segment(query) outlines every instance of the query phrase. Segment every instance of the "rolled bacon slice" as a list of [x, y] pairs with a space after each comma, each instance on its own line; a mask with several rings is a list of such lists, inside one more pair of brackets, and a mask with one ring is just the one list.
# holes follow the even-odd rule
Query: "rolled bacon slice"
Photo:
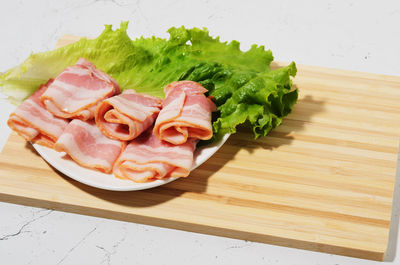
[[89, 121], [84, 121], [77, 119], [73, 119], [68, 125], [55, 144], [54, 149], [60, 152], [64, 151], [74, 160], [79, 164], [85, 167], [97, 169], [106, 173], [110, 173], [114, 163], [124, 148], [126, 144], [125, 142], [111, 139], [102, 134], [93, 120]]
[[104, 99], [120, 93], [120, 87], [110, 76], [98, 69], [90, 62], [82, 58], [80, 58], [76, 64], [67, 68], [56, 77], [54, 81], [40, 98], [48, 110], [56, 116], [66, 118], [87, 120], [93, 118], [97, 103]]
[[45, 92], [48, 86], [53, 80], [49, 80], [46, 84], [41, 86], [37, 91], [20, 105], [10, 116], [7, 123], [9, 127], [23, 137], [25, 140], [52, 148], [54, 144], [62, 133], [66, 126], [68, 125], [69, 121], [65, 119], [56, 117], [47, 110], [40, 100], [40, 96]]
[[203, 94], [208, 91], [200, 83], [189, 81], [177, 81], [179, 82], [174, 82], [165, 87], [164, 91], [166, 95], [166, 97], [163, 103], [163, 107], [156, 120], [154, 127], [154, 133], [159, 139], [164, 140], [176, 145], [181, 144], [186, 142], [188, 138], [194, 138], [204, 140], [210, 139], [212, 136], [211, 113], [216, 110], [215, 104]]
[[136, 182], [144, 182], [171, 177], [186, 177], [190, 172], [193, 162], [193, 154], [198, 139], [191, 139], [181, 145], [174, 145], [164, 141], [159, 140], [149, 129], [137, 138], [131, 141], [115, 163], [113, 170], [115, 176], [122, 179], [129, 179]]
[[107, 136], [113, 139], [126, 140], [131, 140], [135, 138], [148, 128], [153, 125], [155, 119], [160, 111], [162, 103], [161, 99], [154, 97], [137, 93], [133, 90], [125, 90], [122, 94], [106, 99], [97, 105], [95, 116], [96, 123], [100, 130]]

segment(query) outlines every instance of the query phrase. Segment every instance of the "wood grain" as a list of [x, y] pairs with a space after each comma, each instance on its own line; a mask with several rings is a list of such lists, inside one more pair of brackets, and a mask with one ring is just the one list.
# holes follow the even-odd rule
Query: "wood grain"
[[[31, 147], [15, 134], [11, 135], [0, 156], [0, 200], [15, 203], [172, 228], [318, 251], [376, 260], [383, 260], [387, 248], [400, 130], [400, 112], [397, 102], [400, 95], [400, 77], [379, 75], [300, 65], [298, 74], [294, 81], [300, 92], [299, 102], [281, 126], [265, 137], [255, 141], [250, 133], [242, 128], [207, 162], [192, 172], [188, 178], [175, 181], [164, 186], [144, 191], [126, 192], [105, 191], [86, 186], [60, 174], [47, 164]], [[64, 36], [58, 46], [77, 40], [76, 36]]]

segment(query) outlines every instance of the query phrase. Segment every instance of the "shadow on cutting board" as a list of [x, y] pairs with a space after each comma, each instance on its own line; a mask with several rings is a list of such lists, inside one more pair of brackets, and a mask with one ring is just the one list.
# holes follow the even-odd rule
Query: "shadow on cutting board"
[[148, 207], [166, 202], [179, 196], [194, 197], [207, 192], [208, 179], [221, 169], [227, 163], [234, 158], [239, 151], [244, 148], [250, 153], [259, 148], [272, 150], [283, 145], [290, 145], [293, 140], [293, 134], [301, 131], [316, 113], [322, 112], [324, 108], [324, 101], [315, 100], [311, 95], [305, 95], [303, 98], [299, 99], [292, 112], [288, 117], [283, 120], [283, 124], [267, 136], [254, 140], [253, 134], [248, 128], [240, 127], [237, 133], [231, 136], [221, 149], [216, 153], [209, 160], [192, 172], [188, 178], [182, 178], [162, 186], [146, 190], [139, 191], [121, 192], [102, 190], [85, 185], [63, 176], [66, 180], [81, 190], [101, 199], [129, 207]]

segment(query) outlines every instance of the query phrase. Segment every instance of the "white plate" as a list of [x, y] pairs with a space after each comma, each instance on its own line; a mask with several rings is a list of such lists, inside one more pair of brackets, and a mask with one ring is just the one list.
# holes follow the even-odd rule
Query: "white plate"
[[[132, 181], [119, 179], [112, 174], [108, 174], [82, 167], [69, 158], [64, 152], [58, 152], [54, 150], [34, 143], [33, 146], [40, 155], [51, 165], [60, 172], [77, 181], [97, 188], [116, 191], [128, 191], [148, 189], [151, 188], [166, 184], [176, 179], [177, 178], [171, 178], [143, 183], [136, 183]], [[203, 146], [195, 150], [194, 157], [194, 163], [192, 169], [193, 170], [199, 166], [212, 156], [226, 141], [229, 138], [230, 134], [226, 134], [220, 141], [209, 145]]]

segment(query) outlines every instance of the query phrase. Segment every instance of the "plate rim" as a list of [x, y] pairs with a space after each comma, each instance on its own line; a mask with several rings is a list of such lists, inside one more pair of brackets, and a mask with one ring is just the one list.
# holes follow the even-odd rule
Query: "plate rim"
[[[133, 185], [121, 186], [102, 185], [94, 181], [87, 180], [84, 176], [80, 177], [75, 174], [71, 173], [71, 169], [65, 167], [62, 163], [62, 156], [65, 156], [65, 152], [58, 152], [51, 148], [40, 145], [39, 144], [31, 143], [34, 148], [43, 159], [51, 166], [59, 172], [72, 179], [89, 186], [105, 190], [116, 191], [133, 191], [144, 190], [164, 185], [178, 179], [178, 177], [164, 179], [160, 179], [149, 182], [141, 183], [137, 183], [130, 180], [117, 179]], [[202, 146], [196, 149], [194, 153], [195, 156], [191, 170], [192, 171], [204, 163], [221, 148], [231, 135], [230, 133], [226, 133], [218, 142], [212, 143], [209, 145]], [[112, 173], [109, 174], [103, 173], [97, 170], [83, 167], [71, 159], [78, 170], [83, 170], [84, 174], [88, 169], [95, 174], [99, 174], [116, 178]], [[210, 152], [200, 156], [205, 150], [210, 150]], [[59, 155], [54, 156], [54, 152]]]

